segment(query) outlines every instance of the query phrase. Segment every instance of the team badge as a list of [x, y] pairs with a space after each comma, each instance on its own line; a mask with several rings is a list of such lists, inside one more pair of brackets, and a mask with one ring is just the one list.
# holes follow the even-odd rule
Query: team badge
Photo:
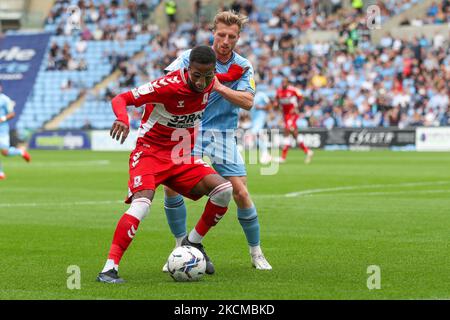
[[137, 90], [140, 95], [146, 95], [154, 91], [154, 89], [152, 85], [150, 84], [145, 84], [141, 86]]
[[256, 86], [255, 81], [253, 77], [251, 77], [250, 80], [250, 85], [253, 90], [256, 90]]

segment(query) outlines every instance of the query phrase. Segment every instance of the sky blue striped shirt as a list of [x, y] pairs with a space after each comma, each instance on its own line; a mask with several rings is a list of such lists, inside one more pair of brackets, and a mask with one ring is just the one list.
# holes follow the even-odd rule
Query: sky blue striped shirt
[[[214, 90], [210, 95], [207, 107], [202, 118], [201, 129], [204, 130], [214, 129], [224, 131], [228, 129], [236, 129], [238, 124], [238, 119], [241, 108], [233, 104], [216, 92]], [[224, 63], [217, 61], [216, 66], [216, 73], [226, 73], [228, 70], [231, 64], [237, 64], [244, 68], [249, 66], [249, 70], [237, 81], [225, 84], [231, 89], [239, 91], [246, 91], [255, 94], [254, 75], [254, 71], [250, 62], [238, 54], [234, 52], [232, 56], [228, 62]], [[173, 71], [182, 68], [187, 68], [189, 65], [189, 57], [191, 50], [188, 50], [183, 53], [164, 70], [169, 71]]]

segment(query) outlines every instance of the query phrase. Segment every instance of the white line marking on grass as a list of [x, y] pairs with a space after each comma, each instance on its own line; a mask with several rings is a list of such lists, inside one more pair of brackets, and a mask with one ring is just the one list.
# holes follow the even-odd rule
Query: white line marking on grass
[[[40, 162], [32, 161], [29, 166], [30, 168], [33, 167], [75, 167], [94, 166], [98, 166], [109, 165], [111, 161], [107, 160], [93, 160], [91, 161], [65, 161], [57, 162], [59, 161]], [[8, 167], [24, 167], [24, 163], [12, 163], [5, 165]]]
[[106, 205], [124, 203], [124, 201], [120, 200], [121, 201], [118, 200], [114, 201], [91, 201], [69, 202], [56, 202], [58, 201], [53, 202], [41, 203], [37, 202], [31, 203], [0, 203], [0, 208], [3, 207], [31, 207], [50, 206], [54, 207], [57, 206], [61, 207], [62, 206], [73, 206], [94, 205]]
[[433, 182], [424, 182], [408, 183], [388, 184], [366, 185], [360, 185], [341, 187], [329, 188], [317, 189], [313, 189], [296, 192], [284, 194], [285, 197], [294, 197], [318, 193], [337, 191], [355, 190], [360, 189], [373, 189], [391, 187], [405, 187], [426, 186], [441, 185], [450, 184], [450, 181], [437, 181]]
[[450, 193], [450, 189], [439, 189], [435, 190], [421, 190], [405, 191], [401, 191], [381, 192], [377, 192], [357, 193], [343, 193], [338, 195], [345, 195], [343, 196], [350, 195], [358, 195], [369, 196], [388, 195], [409, 194], [425, 194], [446, 193]]
[[373, 189], [395, 187], [407, 187], [424, 186], [428, 186], [445, 185], [450, 184], [450, 181], [435, 181], [431, 182], [413, 182], [409, 183], [387, 184], [359, 185], [327, 188], [310, 189], [284, 194], [272, 194], [274, 195], [262, 194], [256, 194], [251, 197], [262, 198], [282, 198], [280, 197], [292, 198], [302, 196], [307, 196], [320, 193], [332, 193], [338, 191], [343, 191], [365, 189]]
[[[289, 198], [301, 196], [308, 196], [320, 193], [324, 193], [336, 191], [354, 190], [361, 189], [371, 189], [391, 187], [404, 187], [427, 186], [443, 185], [450, 184], [450, 181], [436, 181], [432, 182], [423, 182], [407, 183], [389, 184], [367, 185], [360, 185], [341, 187], [316, 189], [312, 189], [291, 193], [276, 195], [254, 194], [253, 198], [276, 198], [287, 197]], [[116, 200], [114, 201], [90, 201], [68, 202], [51, 202], [41, 203], [37, 202], [31, 203], [0, 203], [0, 208], [5, 207], [28, 207], [51, 206], [72, 206], [95, 205], [107, 205], [125, 203], [121, 200]], [[371, 195], [375, 196], [378, 195], [405, 194], [416, 194], [421, 193], [425, 194], [430, 193], [448, 193], [450, 190], [438, 189], [440, 190], [415, 190], [403, 191], [381, 192], [345, 193], [339, 194], [344, 196], [349, 195]]]

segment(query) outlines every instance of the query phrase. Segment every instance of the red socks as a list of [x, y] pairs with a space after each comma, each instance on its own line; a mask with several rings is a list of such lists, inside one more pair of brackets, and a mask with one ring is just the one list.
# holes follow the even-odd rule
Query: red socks
[[289, 148], [289, 145], [285, 145], [282, 150], [282, 153], [281, 158], [285, 160], [286, 159]]
[[299, 143], [299, 148], [301, 148], [304, 152], [306, 155], [309, 151], [309, 148], [302, 142]]
[[201, 236], [205, 236], [209, 229], [217, 224], [227, 211], [228, 207], [221, 207], [216, 205], [209, 200], [208, 200], [203, 214], [195, 227], [195, 229]]
[[[286, 159], [288, 151], [290, 146], [289, 145], [285, 145], [282, 150], [282, 153], [281, 157], [282, 159]], [[299, 148], [302, 149], [305, 154], [307, 154], [308, 153], [310, 149], [302, 142], [301, 141], [298, 145]]]
[[[139, 225], [140, 221], [135, 217], [126, 213], [125, 213], [118, 222], [114, 235], [111, 247], [109, 252], [108, 259], [112, 259], [116, 265], [119, 265], [121, 259], [124, 253], [127, 249], [135, 235]], [[209, 230], [209, 229], [217, 224], [229, 208], [216, 205], [209, 200], [208, 200], [203, 214], [194, 229], [203, 237]]]
[[140, 222], [137, 218], [126, 213], [125, 213], [119, 221], [116, 228], [113, 239], [108, 258], [114, 260], [114, 263], [118, 265], [124, 253], [127, 249], [129, 245], [134, 237]]

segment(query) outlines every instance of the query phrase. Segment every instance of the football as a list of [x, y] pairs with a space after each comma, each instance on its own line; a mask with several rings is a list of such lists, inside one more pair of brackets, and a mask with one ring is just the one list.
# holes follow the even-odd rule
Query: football
[[196, 281], [200, 280], [205, 273], [206, 265], [206, 261], [204, 256], [201, 251], [194, 247], [190, 246], [181, 246], [174, 249], [169, 256], [167, 261], [169, 274], [176, 281], [184, 282], [189, 281]]

